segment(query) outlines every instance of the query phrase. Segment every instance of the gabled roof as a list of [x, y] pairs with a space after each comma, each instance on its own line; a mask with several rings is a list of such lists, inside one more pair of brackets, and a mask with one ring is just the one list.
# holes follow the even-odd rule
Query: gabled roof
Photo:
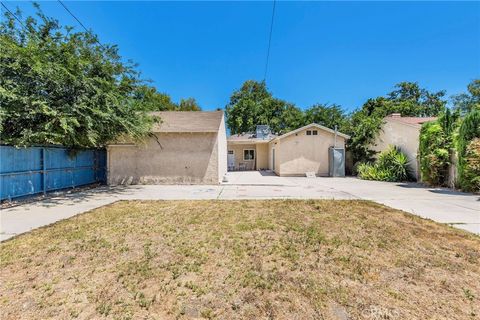
[[223, 119], [223, 111], [214, 111], [210, 112], [200, 111], [166, 111], [162, 112], [150, 112], [151, 115], [159, 116], [161, 118], [161, 122], [154, 125], [151, 132], [179, 133], [190, 132], [218, 132], [221, 123]]
[[436, 121], [437, 117], [403, 117], [399, 115], [395, 114], [393, 114], [383, 118], [388, 121], [393, 121], [405, 124], [414, 126], [419, 127], [424, 123], [432, 121]]
[[[275, 138], [274, 140], [278, 139], [282, 139], [294, 134], [295, 134], [304, 130], [312, 127], [329, 132], [330, 133], [335, 134], [335, 130], [333, 130], [324, 126], [314, 123], [312, 123], [297, 129], [284, 134]], [[337, 131], [337, 135], [346, 139], [350, 139], [350, 136]]]

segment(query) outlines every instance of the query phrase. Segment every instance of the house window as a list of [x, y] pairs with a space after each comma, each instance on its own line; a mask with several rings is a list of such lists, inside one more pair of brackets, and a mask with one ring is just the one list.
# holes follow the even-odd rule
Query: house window
[[311, 130], [307, 130], [306, 133], [306, 135], [312, 135], [312, 131]]
[[250, 161], [255, 159], [255, 150], [251, 149], [245, 149], [244, 152], [244, 161]]
[[233, 156], [234, 152], [233, 150], [232, 150], [228, 150], [228, 154], [232, 154]]
[[312, 133], [314, 135], [318, 135], [318, 131], [317, 130], [313, 130]]

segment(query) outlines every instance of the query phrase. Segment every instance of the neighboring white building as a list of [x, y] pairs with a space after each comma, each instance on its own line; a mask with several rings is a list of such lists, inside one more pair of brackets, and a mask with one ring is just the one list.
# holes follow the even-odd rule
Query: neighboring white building
[[394, 113], [384, 118], [384, 122], [374, 144], [371, 149], [378, 152], [381, 152], [385, 150], [391, 145], [398, 147], [408, 157], [414, 176], [418, 179], [420, 178], [418, 170], [418, 161], [417, 157], [419, 145], [419, 136], [421, 127], [423, 123], [436, 120], [436, 117], [403, 117], [398, 113]]

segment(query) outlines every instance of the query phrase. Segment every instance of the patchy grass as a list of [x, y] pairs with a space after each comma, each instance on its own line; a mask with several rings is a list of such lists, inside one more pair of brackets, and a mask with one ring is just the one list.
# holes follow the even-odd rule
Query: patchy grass
[[475, 319], [480, 315], [480, 238], [463, 232], [367, 201], [150, 201], [119, 202], [29, 233], [1, 244], [0, 319], [78, 318], [139, 319], [186, 319], [191, 318], [222, 319]]

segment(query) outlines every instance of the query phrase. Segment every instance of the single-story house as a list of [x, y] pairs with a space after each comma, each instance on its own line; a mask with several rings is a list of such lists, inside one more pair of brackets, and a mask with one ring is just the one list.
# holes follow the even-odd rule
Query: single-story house
[[280, 176], [305, 176], [307, 172], [313, 173], [317, 176], [329, 176], [330, 153], [330, 148], [345, 149], [345, 142], [350, 136], [317, 124], [313, 123], [279, 136], [269, 134], [267, 126], [258, 126], [255, 133], [233, 135], [227, 138], [228, 166], [228, 171], [257, 170], [271, 170]]
[[224, 115], [222, 111], [208, 112], [183, 112], [169, 111], [167, 112], [155, 112], [151, 115], [159, 116], [162, 120], [153, 127], [151, 136], [141, 143], [116, 142], [107, 146], [107, 177], [109, 185], [128, 184], [220, 184], [227, 170], [227, 148]]
[[419, 135], [422, 124], [427, 122], [436, 120], [436, 117], [402, 117], [400, 113], [393, 113], [385, 118], [380, 131], [371, 149], [377, 152], [381, 152], [387, 149], [391, 145], [398, 147], [409, 159], [413, 175], [419, 180], [418, 163], [417, 157], [419, 146]]

